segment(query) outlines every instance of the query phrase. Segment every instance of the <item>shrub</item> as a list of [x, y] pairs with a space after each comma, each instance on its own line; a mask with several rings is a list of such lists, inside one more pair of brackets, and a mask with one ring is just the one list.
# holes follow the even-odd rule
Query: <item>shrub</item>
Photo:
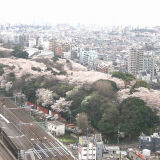
[[31, 69], [35, 71], [41, 72], [42, 70], [38, 67], [32, 67]]

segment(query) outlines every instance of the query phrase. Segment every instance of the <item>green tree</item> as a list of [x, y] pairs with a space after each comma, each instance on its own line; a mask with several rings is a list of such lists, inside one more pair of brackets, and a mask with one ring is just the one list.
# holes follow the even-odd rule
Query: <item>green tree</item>
[[43, 50], [43, 47], [41, 46], [38, 47], [39, 50]]
[[114, 134], [116, 138], [117, 130], [120, 126], [120, 130], [123, 132], [125, 132], [126, 138], [134, 138], [140, 135], [141, 131], [142, 132], [149, 134], [152, 128], [154, 128], [156, 123], [159, 122], [159, 117], [158, 117], [156, 112], [151, 109], [150, 107], [146, 106], [145, 102], [144, 101], [140, 99], [135, 97], [125, 99], [120, 105], [111, 105], [107, 108], [105, 110], [101, 119], [98, 124], [98, 127], [101, 132], [106, 135], [110, 137]]
[[23, 86], [22, 91], [26, 96], [27, 100], [31, 102], [36, 102], [36, 98], [35, 100], [36, 96], [36, 89], [39, 88], [35, 86], [33, 81], [30, 81], [28, 82]]
[[2, 68], [0, 68], [0, 75], [1, 77], [4, 73], [4, 69]]
[[35, 103], [36, 101], [36, 91], [37, 89], [42, 87], [43, 85], [43, 83], [44, 77], [42, 76], [35, 79], [33, 79], [31, 80], [26, 82], [22, 88], [22, 92], [26, 95], [27, 100], [28, 100]]
[[15, 48], [15, 50], [10, 54], [18, 58], [22, 58], [27, 59], [29, 55], [28, 52], [20, 50], [19, 48]]
[[83, 100], [88, 94], [84, 88], [80, 88], [75, 91], [73, 91], [73, 93], [69, 96], [67, 96], [67, 100], [71, 101], [69, 100], [73, 101], [70, 107], [70, 108], [72, 112], [72, 116], [75, 117], [77, 114], [82, 112], [81, 104]]
[[100, 80], [96, 81], [93, 85], [94, 89], [101, 95], [105, 97], [113, 97], [114, 93], [113, 87], [112, 87], [111, 83], [105, 80]]
[[104, 111], [103, 115], [101, 119], [98, 124], [98, 128], [104, 135], [113, 136], [113, 137], [116, 136], [117, 132], [117, 127], [119, 123], [119, 113], [118, 109], [116, 105], [110, 104]]
[[88, 126], [88, 117], [86, 113], [82, 112], [83, 113], [79, 113], [76, 117], [76, 120], [77, 126], [81, 129], [83, 133], [86, 133]]
[[127, 82], [129, 82], [135, 79], [135, 78], [132, 74], [120, 72], [112, 72], [112, 77], [115, 77], [123, 80]]
[[160, 120], [155, 111], [152, 111], [152, 109], [146, 105], [144, 101], [138, 98], [134, 97], [130, 98], [128, 98], [122, 102], [119, 106], [120, 120], [119, 119], [120, 123], [121, 129], [125, 132], [128, 137], [134, 137], [139, 136], [139, 135], [141, 132], [148, 133], [150, 132], [151, 128], [153, 128], [155, 123]]
[[63, 97], [67, 96], [66, 95], [66, 92], [71, 90], [72, 88], [73, 90], [73, 87], [66, 84], [62, 84], [58, 87], [57, 92], [57, 94]]
[[10, 72], [8, 75], [8, 81], [10, 81], [15, 82], [16, 80], [16, 76], [14, 72]]
[[98, 121], [101, 119], [103, 110], [102, 108], [102, 106], [104, 107], [106, 106], [102, 105], [102, 104], [106, 103], [105, 98], [97, 93], [98, 92], [93, 92], [93, 93], [89, 95], [84, 98], [81, 104], [82, 110], [84, 112], [86, 112], [92, 125], [97, 128]]
[[145, 81], [141, 80], [137, 80], [136, 82], [132, 87], [130, 91], [130, 93], [134, 92], [136, 88], [142, 87], [150, 89], [150, 88], [149, 84]]

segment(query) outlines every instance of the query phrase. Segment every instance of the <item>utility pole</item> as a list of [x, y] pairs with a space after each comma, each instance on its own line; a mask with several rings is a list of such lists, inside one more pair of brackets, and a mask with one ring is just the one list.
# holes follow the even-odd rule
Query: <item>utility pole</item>
[[[118, 129], [117, 140], [117, 141], [119, 147], [119, 143], [120, 133], [120, 127], [118, 125]], [[120, 154], [119, 157], [120, 155], [120, 160], [121, 160], [121, 152], [120, 150]]]
[[120, 131], [120, 127], [118, 125], [118, 132], [117, 137], [118, 135], [117, 140], [118, 145], [119, 147], [119, 143]]
[[16, 94], [15, 96], [15, 105], [17, 105]]
[[70, 125], [71, 123], [71, 110], [69, 110], [70, 118]]
[[5, 107], [5, 105], [1, 106], [3, 107], [3, 115], [6, 116]]

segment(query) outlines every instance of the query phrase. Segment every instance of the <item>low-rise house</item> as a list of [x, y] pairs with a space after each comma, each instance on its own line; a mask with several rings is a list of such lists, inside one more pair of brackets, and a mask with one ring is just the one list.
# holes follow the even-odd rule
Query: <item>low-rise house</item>
[[139, 145], [140, 149], [144, 150], [142, 149], [148, 149], [152, 151], [153, 152], [160, 151], [160, 132], [158, 133], [153, 133], [153, 135], [149, 136], [147, 136], [143, 134], [141, 134], [141, 136], [139, 138]]
[[71, 58], [71, 52], [63, 52], [63, 57], [66, 59], [70, 60]]
[[150, 82], [151, 80], [151, 75], [149, 70], [145, 71], [143, 71], [139, 73], [139, 77], [138, 78], [145, 81]]
[[120, 150], [119, 146], [105, 146], [103, 154], [103, 158], [118, 158], [116, 159], [120, 158], [121, 154], [120, 156]]
[[65, 124], [62, 123], [58, 121], [49, 121], [48, 123], [47, 121], [47, 126], [49, 131], [53, 134], [57, 136], [60, 136], [65, 134]]

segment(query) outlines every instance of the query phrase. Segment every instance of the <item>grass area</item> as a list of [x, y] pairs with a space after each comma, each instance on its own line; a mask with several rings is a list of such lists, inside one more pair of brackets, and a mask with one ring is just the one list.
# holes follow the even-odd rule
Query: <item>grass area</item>
[[66, 135], [62, 136], [58, 138], [61, 142], [69, 144], [78, 143], [78, 139], [77, 139], [74, 137], [70, 135]]

